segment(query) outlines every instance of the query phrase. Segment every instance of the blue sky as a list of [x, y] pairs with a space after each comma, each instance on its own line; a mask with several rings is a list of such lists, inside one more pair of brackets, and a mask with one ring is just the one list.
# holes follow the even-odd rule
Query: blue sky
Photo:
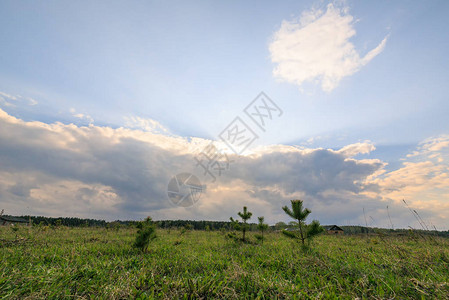
[[[80, 130], [91, 127], [115, 130], [122, 128], [155, 133], [154, 124], [163, 129], [161, 136], [213, 140], [262, 90], [284, 110], [282, 117], [273, 121], [254, 146], [267, 147], [271, 145], [294, 146], [298, 148], [338, 150], [350, 145], [360, 144], [373, 145], [375, 149], [355, 153], [352, 159], [376, 159], [385, 163], [383, 176], [391, 179], [399, 169], [409, 174], [406, 163], [417, 163], [437, 159], [419, 156], [428, 154], [424, 146], [430, 140], [445, 144], [445, 137], [449, 132], [449, 103], [448, 99], [449, 5], [448, 1], [393, 1], [360, 2], [292, 1], [275, 2], [143, 1], [1, 1], [0, 9], [0, 107], [7, 115], [31, 124], [35, 121], [52, 126], [58, 122], [66, 125], [73, 124]], [[435, 205], [421, 203], [426, 197], [447, 203], [444, 175], [447, 171], [446, 148], [433, 147], [443, 157], [423, 177], [432, 178], [440, 171], [438, 191], [420, 192], [415, 205], [425, 211]], [[376, 200], [396, 203], [401, 196], [381, 192], [382, 188], [397, 189], [383, 178], [371, 179], [379, 188]], [[33, 183], [20, 201], [33, 203], [33, 189], [44, 189], [43, 183]], [[75, 179], [87, 186], [100, 182], [87, 173]], [[18, 178], [5, 179], [14, 172], [14, 165], [8, 165], [9, 171], [4, 175], [4, 192]], [[114, 184], [102, 182], [104, 189], [111, 188], [122, 203], [127, 201]], [[179, 217], [202, 218], [202, 211], [188, 211], [187, 215], [177, 211]], [[140, 218], [139, 214], [130, 210], [128, 214], [116, 216], [123, 218]], [[311, 201], [319, 201], [318, 197], [298, 189]], [[402, 196], [418, 195], [418, 190], [403, 192]], [[91, 214], [80, 211], [80, 215], [104, 217], [101, 213]], [[17, 134], [16, 138], [24, 148], [24, 137]], [[36, 167], [33, 171], [56, 176]], [[347, 216], [348, 222], [357, 222], [357, 217]], [[149, 208], [143, 214], [160, 213]], [[406, 157], [414, 151], [421, 151], [419, 155]], [[298, 194], [284, 194], [285, 200]], [[355, 199], [363, 193], [353, 191]], [[20, 213], [12, 203], [11, 210]], [[331, 221], [344, 222], [338, 218]]]

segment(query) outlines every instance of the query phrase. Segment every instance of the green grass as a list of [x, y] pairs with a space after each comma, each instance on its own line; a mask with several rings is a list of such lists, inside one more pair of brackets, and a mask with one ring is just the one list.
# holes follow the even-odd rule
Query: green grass
[[[226, 238], [224, 233], [216, 232], [193, 231], [180, 235], [180, 231], [157, 230], [158, 238], [151, 243], [147, 254], [131, 248], [137, 229], [107, 230], [103, 228], [64, 228], [54, 229], [22, 228], [17, 232], [2, 226], [0, 248], [0, 297], [10, 299], [27, 298], [167, 298], [257, 298], [261, 299], [284, 298], [308, 299], [325, 298], [411, 298], [415, 299], [434, 298], [449, 299], [449, 240], [440, 238], [414, 239], [406, 237], [372, 237], [368, 239], [362, 236], [318, 236], [310, 251], [302, 250], [298, 243], [292, 241], [278, 233], [268, 233], [263, 244], [241, 244]], [[14, 242], [16, 234], [25, 240]], [[249, 233], [250, 239], [255, 242], [254, 233]]]

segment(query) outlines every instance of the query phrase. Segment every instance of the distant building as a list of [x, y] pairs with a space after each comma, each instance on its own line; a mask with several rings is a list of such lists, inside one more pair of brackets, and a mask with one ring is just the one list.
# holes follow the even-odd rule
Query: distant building
[[4, 226], [13, 224], [21, 224], [28, 225], [28, 221], [24, 219], [16, 217], [6, 216], [0, 216], [0, 225]]
[[326, 226], [321, 226], [326, 230], [327, 234], [336, 235], [342, 235], [344, 234], [344, 230], [340, 227], [336, 225], [324, 225]]
[[[344, 230], [340, 227], [336, 225], [326, 225], [322, 226], [325, 230], [327, 234], [336, 235], [342, 235], [344, 234]], [[296, 231], [300, 230], [296, 227], [289, 227], [291, 228], [286, 228], [285, 231]]]

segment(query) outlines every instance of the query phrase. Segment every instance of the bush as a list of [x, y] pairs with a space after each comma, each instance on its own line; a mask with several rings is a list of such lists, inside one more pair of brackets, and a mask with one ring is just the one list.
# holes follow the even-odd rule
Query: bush
[[156, 234], [155, 227], [152, 221], [151, 217], [147, 217], [144, 222], [139, 222], [137, 226], [138, 229], [139, 227], [135, 241], [133, 245], [134, 247], [139, 249], [144, 252], [147, 251], [150, 241], [151, 241], [156, 238]]
[[286, 214], [296, 220], [295, 222], [290, 222], [294, 225], [298, 227], [298, 231], [289, 231], [283, 230], [282, 233], [286, 236], [293, 239], [299, 240], [302, 242], [302, 246], [305, 246], [305, 241], [309, 242], [315, 236], [324, 231], [323, 226], [322, 228], [317, 220], [313, 220], [308, 226], [305, 222], [307, 216], [312, 212], [308, 209], [303, 207], [303, 200], [291, 200], [291, 204], [292, 208], [286, 206], [282, 207]]

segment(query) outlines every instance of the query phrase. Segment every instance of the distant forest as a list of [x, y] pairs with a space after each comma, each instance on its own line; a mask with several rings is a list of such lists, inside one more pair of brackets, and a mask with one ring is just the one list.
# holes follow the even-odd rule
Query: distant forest
[[[122, 221], [118, 220], [110, 222], [104, 220], [88, 219], [84, 219], [72, 217], [54, 217], [32, 216], [20, 216], [19, 218], [30, 220], [33, 226], [56, 226], [79, 227], [96, 227], [113, 228], [117, 229], [136, 226], [139, 221]], [[357, 234], [402, 235], [429, 235], [449, 237], [449, 231], [424, 230], [420, 229], [394, 229], [378, 228], [359, 226], [339, 226], [344, 230], [345, 234]], [[233, 230], [231, 221], [206, 221], [184, 220], [161, 220], [153, 222], [160, 228], [165, 229], [173, 229], [184, 228], [196, 230]], [[270, 230], [274, 231], [288, 228], [292, 226], [283, 222], [279, 222], [274, 225], [270, 226]], [[257, 224], [249, 223], [249, 231], [257, 231]]]

